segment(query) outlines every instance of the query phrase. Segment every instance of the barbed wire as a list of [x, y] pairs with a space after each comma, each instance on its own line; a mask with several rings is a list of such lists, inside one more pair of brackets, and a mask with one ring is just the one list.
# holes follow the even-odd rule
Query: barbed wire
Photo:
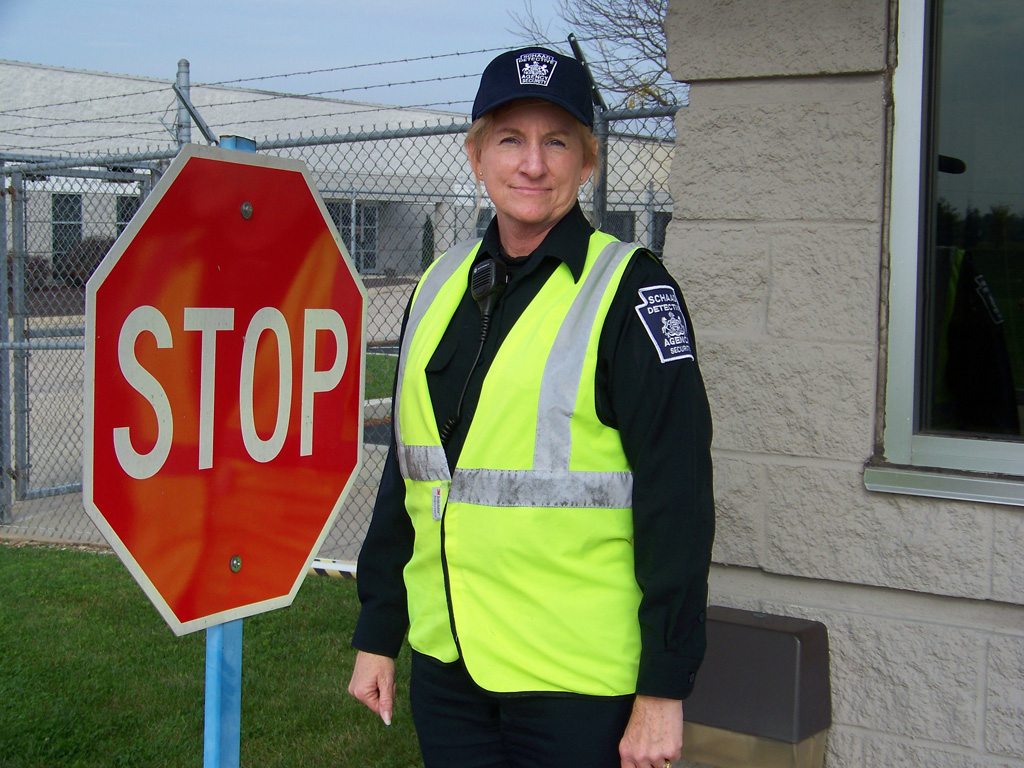
[[[402, 106], [384, 105], [363, 105], [359, 108], [352, 108], [353, 102], [343, 102], [344, 108], [308, 115], [291, 115], [283, 117], [256, 117], [240, 120], [231, 120], [229, 124], [235, 126], [316, 119], [401, 110], [421, 110], [447, 108], [470, 104], [464, 100], [451, 100]], [[162, 116], [175, 106], [171, 103], [171, 107], [160, 110], [150, 110], [122, 115], [110, 115], [93, 118], [78, 118], [59, 120], [43, 125], [34, 125], [29, 128], [0, 129], [0, 136], [6, 135], [37, 136], [44, 129], [66, 128], [78, 125], [95, 125], [100, 124], [125, 125], [124, 117]], [[203, 112], [214, 113], [218, 107], [235, 107], [275, 100], [289, 96], [273, 97], [262, 95], [257, 98], [209, 103], [201, 106]], [[158, 131], [124, 132], [115, 137], [109, 134], [99, 138], [113, 139], [118, 138], [134, 138], [171, 132], [169, 127], [160, 123], [164, 130]], [[66, 133], [52, 138], [58, 139], [85, 138]], [[154, 124], [138, 121], [128, 121], [132, 124], [148, 128]], [[68, 146], [74, 142], [64, 142], [48, 146]]]
[[[53, 138], [60, 139], [60, 143], [49, 143], [44, 147], [49, 151], [70, 147], [81, 147], [86, 144], [117, 139], [140, 141], [148, 137], [173, 137], [173, 132], [162, 125], [163, 130], [149, 130], [112, 136], [108, 134], [81, 135], [75, 136], [63, 135]], [[353, 109], [317, 114], [317, 118], [335, 117], [355, 115], [368, 115], [384, 111], [394, 111], [398, 109], [429, 109], [462, 104], [468, 104], [468, 102], [449, 101], [427, 103], [401, 108], [385, 106], [368, 105], [365, 109]], [[283, 122], [308, 120], [308, 116], [286, 116], [275, 118], [257, 117], [245, 120], [236, 120], [229, 123], [233, 127], [248, 125], [260, 125]], [[7, 131], [0, 130], [0, 136], [6, 134], [31, 136], [35, 135], [12, 130]], [[23, 150], [24, 146], [8, 144], [0, 146], [10, 150]], [[438, 115], [439, 119], [449, 115]]]
[[[241, 100], [236, 98], [217, 100], [201, 105], [203, 110], [214, 110], [220, 107], [234, 107], [276, 100], [294, 98], [316, 98], [326, 100], [327, 94], [338, 95], [345, 93], [376, 90], [396, 87], [461, 80], [478, 77], [478, 73], [464, 74], [424, 78], [326, 90], [301, 94], [271, 93], [261, 91], [251, 98]], [[38, 122], [32, 127], [36, 130], [60, 128], [81, 124], [94, 124], [107, 121], [122, 124], [126, 118], [155, 117], [166, 114], [168, 108], [98, 116], [49, 118], [37, 115], [18, 116], [21, 120], [43, 121], [49, 119], [48, 123]], [[72, 107], [105, 100], [137, 97], [166, 92], [166, 87], [142, 92], [133, 92], [54, 103], [51, 107]], [[423, 109], [426, 105], [376, 105], [373, 110], [380, 111], [394, 109]], [[30, 108], [17, 108], [9, 110], [0, 110], [0, 117], [9, 116], [16, 112], [31, 109], [43, 109], [45, 105], [37, 105]], [[189, 88], [224, 87], [219, 84], [214, 87], [196, 83]], [[317, 118], [334, 114], [345, 114], [344, 110], [334, 113], [317, 113]], [[0, 129], [0, 135], [15, 132], [10, 129]], [[234, 93], [245, 93], [246, 89], [232, 89]], [[447, 103], [453, 105], [469, 102], [453, 101]]]
[[[48, 150], [54, 150], [102, 141], [110, 141], [115, 139], [140, 141], [148, 137], [173, 137], [174, 133], [168, 126], [162, 125], [160, 131], [154, 127], [150, 130], [117, 135], [105, 134], [83, 135], [63, 135], [55, 137], [44, 146]], [[468, 101], [443, 101], [418, 104], [405, 107], [398, 107], [382, 105], [367, 105], [359, 110], [350, 108], [315, 115], [316, 119], [357, 115], [368, 116], [378, 112], [415, 109], [423, 110], [466, 105]], [[277, 118], [255, 117], [250, 119], [230, 121], [230, 126], [235, 127], [246, 125], [260, 125], [293, 121], [297, 122], [308, 121], [310, 116], [299, 116], [291, 115]], [[0, 137], [6, 134], [32, 137], [38, 134], [15, 130], [0, 130]], [[22, 145], [0, 144], [0, 147], [10, 150], [25, 150]], [[219, 106], [229, 106], [250, 102], [228, 102]], [[439, 114], [436, 118], [443, 119], [451, 114]], [[97, 121], [82, 121], [87, 123]]]
[[[347, 65], [205, 83], [194, 83], [190, 87], [210, 95], [209, 89], [225, 90], [225, 95], [197, 105], [209, 122], [215, 124], [219, 110], [287, 99], [315, 99], [324, 103], [338, 102], [341, 108], [304, 115], [224, 120], [225, 125], [233, 127], [315, 119], [320, 122], [331, 117], [339, 118], [395, 110], [466, 111], [471, 99], [392, 104], [371, 104], [338, 99], [345, 94], [459, 81], [479, 77], [479, 72], [390, 81], [300, 93], [277, 92], [236, 87], [241, 83], [254, 83], [319, 74], [457, 58], [508, 50], [505, 46]], [[167, 92], [167, 84], [162, 87], [2, 109], [0, 116], [14, 119], [21, 124], [0, 129], [0, 138], [7, 136], [9, 141], [0, 142], [0, 147], [24, 151], [24, 143], [10, 143], [10, 137], [37, 139], [50, 151], [104, 141], [147, 141], [174, 136], [174, 127], [164, 120], [178, 106], [175, 98], [165, 107], [78, 117], [64, 115], [24, 114], [126, 99], [136, 100]], [[43, 131], [53, 132], [85, 125], [92, 126], [104, 125], [130, 129], [104, 135], [88, 132], [76, 133], [64, 132], [60, 135], [43, 138]], [[553, 45], [548, 39], [540, 44]], [[249, 99], [238, 97], [250, 93]]]
[[380, 67], [396, 64], [403, 64], [488, 53], [492, 53], [496, 51], [506, 50], [506, 46], [499, 47], [485, 48], [469, 51], [427, 55], [422, 56], [388, 60], [371, 63], [364, 63], [308, 70], [296, 72], [236, 79], [216, 82], [210, 85], [226, 85], [247, 82], [253, 82], [318, 74], [324, 74], [365, 68]]
[[[276, 74], [202, 83], [194, 83], [191, 87], [218, 87], [250, 82], [260, 82], [270, 80], [361, 69], [382, 67], [397, 64], [417, 63], [422, 61], [461, 57], [506, 50], [508, 47], [493, 47], [461, 52], [437, 54], [339, 66]], [[0, 109], [0, 116], [30, 110], [51, 108], [61, 106], [76, 106], [129, 96], [141, 96], [165, 91], [166, 86], [149, 90], [93, 97], [5, 109]], [[281, 94], [291, 96], [314, 96], [318, 92]], [[365, 88], [380, 87], [388, 87], [389, 83], [382, 83]], [[554, 45], [555, 41], [545, 40], [541, 44]], [[474, 76], [470, 74], [463, 77]]]
[[144, 91], [134, 91], [108, 95], [83, 98], [73, 100], [5, 109], [0, 110], [0, 117], [24, 111], [39, 109], [48, 109], [65, 106], [78, 106], [98, 102], [128, 97], [134, 97], [166, 92], [167, 85], [160, 85], [162, 87]]

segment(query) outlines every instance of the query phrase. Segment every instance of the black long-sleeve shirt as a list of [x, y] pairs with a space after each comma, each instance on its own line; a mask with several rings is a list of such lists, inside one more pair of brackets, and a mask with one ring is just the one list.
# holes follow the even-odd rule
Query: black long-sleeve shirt
[[[640, 252], [632, 257], [612, 302], [600, 335], [596, 380], [597, 414], [603, 423], [618, 430], [633, 473], [634, 569], [642, 594], [640, 609], [641, 651], [636, 693], [678, 699], [688, 696], [704, 654], [707, 581], [714, 530], [711, 456], [712, 419], [697, 361], [692, 326], [678, 286], [658, 260]], [[439, 428], [454, 416], [465, 383], [466, 390], [458, 423], [445, 447], [450, 468], [455, 466], [475, 410], [484, 377], [504, 337], [553, 272], [564, 265], [579, 279], [585, 262], [592, 230], [578, 205], [554, 226], [540, 246], [525, 259], [511, 259], [502, 253], [495, 219], [484, 237], [476, 259], [501, 258], [509, 267], [507, 286], [492, 315], [491, 328], [478, 363], [481, 314], [468, 288], [426, 370], [429, 390]], [[405, 507], [405, 487], [398, 468], [393, 433], [372, 518], [359, 559], [357, 580], [362, 609], [352, 641], [356, 649], [396, 657], [409, 623], [402, 569], [412, 556], [413, 528]], [[681, 330], [670, 300], [673, 290], [685, 325]], [[679, 357], [680, 348], [693, 357]], [[659, 301], [660, 309], [647, 311]]]

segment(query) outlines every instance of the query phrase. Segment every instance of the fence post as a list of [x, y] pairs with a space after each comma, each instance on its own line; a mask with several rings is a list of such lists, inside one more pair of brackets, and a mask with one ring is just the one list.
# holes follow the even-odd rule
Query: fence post
[[[24, 173], [15, 172], [12, 181], [13, 256], [10, 269], [11, 295], [10, 315], [13, 322], [13, 340], [15, 347], [13, 354], [13, 419], [14, 461], [12, 466], [9, 455], [3, 469], [13, 477], [15, 500], [23, 497], [28, 480], [28, 448], [27, 443], [28, 413], [27, 409], [28, 351], [25, 347], [26, 335], [25, 290], [25, 270], [27, 254], [27, 194]], [[10, 409], [10, 398], [4, 405]]]
[[[191, 118], [185, 105], [178, 99], [176, 123], [176, 137], [179, 148], [191, 141]], [[183, 58], [178, 63], [176, 86], [184, 93], [186, 97], [190, 97], [190, 65], [188, 60]]]
[[600, 229], [604, 221], [607, 210], [607, 180], [609, 171], [608, 164], [608, 154], [609, 122], [603, 112], [595, 109], [595, 117], [594, 132], [598, 142], [598, 153], [600, 160], [601, 171], [594, 185], [593, 199], [592, 225], [596, 229]]
[[645, 206], [646, 230], [646, 238], [644, 245], [650, 250], [654, 251], [655, 217], [655, 200], [654, 183], [650, 180], [647, 187], [647, 197]]
[[[11, 456], [10, 383], [10, 351], [6, 346], [9, 341], [9, 294], [11, 261], [9, 257], [7, 229], [7, 176], [3, 171], [4, 161], [0, 158], [0, 244], [2, 244], [5, 264], [0, 279], [0, 345], [4, 345], [0, 353], [0, 524], [7, 524], [13, 522], [12, 511], [13, 498], [11, 488], [11, 478], [8, 472]], [[13, 185], [10, 192], [13, 207]]]

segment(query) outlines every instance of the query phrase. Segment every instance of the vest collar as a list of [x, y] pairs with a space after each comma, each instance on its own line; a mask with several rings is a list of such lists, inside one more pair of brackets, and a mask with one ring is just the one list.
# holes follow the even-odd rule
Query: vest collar
[[[579, 281], [585, 265], [589, 246], [589, 238], [594, 230], [583, 213], [578, 201], [574, 207], [553, 227], [537, 249], [526, 258], [526, 262], [520, 270], [523, 275], [535, 270], [544, 258], [550, 257], [565, 263], [572, 273], [575, 282]], [[500, 241], [498, 231], [497, 217], [493, 217], [484, 235], [475, 261], [479, 261], [487, 258], [499, 258], [501, 253]]]

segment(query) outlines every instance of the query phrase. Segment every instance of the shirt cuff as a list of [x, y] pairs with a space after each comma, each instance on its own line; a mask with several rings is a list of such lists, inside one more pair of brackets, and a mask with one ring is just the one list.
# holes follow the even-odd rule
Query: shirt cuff
[[642, 653], [639, 667], [636, 694], [673, 699], [686, 699], [692, 692], [701, 660], [676, 655], [665, 651], [654, 653]]
[[358, 650], [393, 658], [398, 657], [407, 629], [407, 620], [404, 615], [398, 616], [377, 615], [371, 618], [365, 608], [361, 612], [352, 636], [351, 645]]

